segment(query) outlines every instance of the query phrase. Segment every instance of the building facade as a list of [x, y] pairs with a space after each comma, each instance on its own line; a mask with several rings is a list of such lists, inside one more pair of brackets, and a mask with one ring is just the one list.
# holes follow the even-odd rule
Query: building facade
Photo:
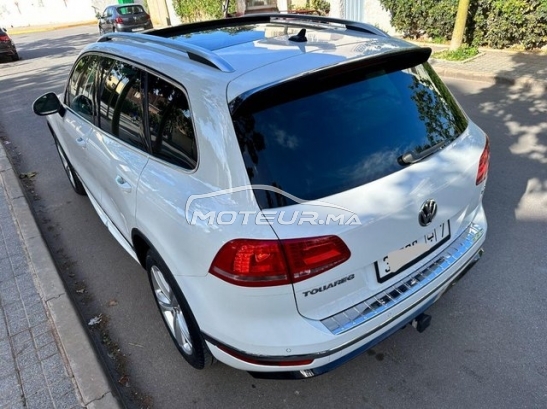
[[102, 12], [106, 6], [116, 2], [111, 0], [0, 0], [0, 26], [8, 28], [13, 27], [23, 27], [41, 25], [73, 23], [89, 21], [94, 21], [97, 12]]

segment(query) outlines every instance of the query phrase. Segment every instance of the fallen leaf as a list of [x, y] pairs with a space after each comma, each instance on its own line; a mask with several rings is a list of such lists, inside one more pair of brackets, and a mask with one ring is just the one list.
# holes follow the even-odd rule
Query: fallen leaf
[[102, 314], [98, 314], [100, 315], [94, 317], [88, 322], [88, 326], [94, 326], [100, 323], [102, 319]]
[[118, 305], [118, 301], [114, 299], [113, 299], [109, 301], [108, 306], [110, 307]]
[[36, 176], [37, 174], [37, 172], [29, 172], [25, 173], [19, 174], [19, 178], [22, 179], [30, 179]]
[[123, 386], [125, 387], [129, 387], [129, 377], [126, 375], [125, 375], [121, 377], [118, 382]]

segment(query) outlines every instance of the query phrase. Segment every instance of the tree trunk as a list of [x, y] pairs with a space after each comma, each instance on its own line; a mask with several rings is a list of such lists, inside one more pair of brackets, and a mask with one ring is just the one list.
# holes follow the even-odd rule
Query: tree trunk
[[245, 14], [246, 8], [246, 4], [245, 0], [236, 0], [236, 14], [237, 16], [241, 16]]
[[466, 23], [470, 0], [459, 0], [458, 10], [451, 41], [450, 46], [450, 50], [456, 50], [462, 45], [464, 32], [465, 32]]

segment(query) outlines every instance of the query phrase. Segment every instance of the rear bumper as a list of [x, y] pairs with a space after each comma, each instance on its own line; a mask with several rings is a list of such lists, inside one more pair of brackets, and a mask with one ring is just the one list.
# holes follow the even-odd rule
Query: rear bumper
[[[320, 321], [332, 333], [331, 342], [314, 345], [310, 343], [310, 349], [315, 348], [314, 352], [295, 355], [290, 354], [291, 349], [287, 348], [287, 355], [281, 356], [258, 355], [232, 347], [204, 334], [210, 350], [217, 359], [231, 366], [247, 371], [253, 376], [259, 378], [288, 379], [299, 379], [317, 376], [334, 369], [374, 346], [408, 324], [425, 311], [470, 270], [473, 265], [480, 259], [486, 231], [486, 223], [482, 227], [472, 224], [457, 240], [430, 263], [395, 285], [405, 284], [409, 288], [404, 292], [399, 291], [398, 296], [391, 295], [390, 289], [375, 296], [380, 305], [363, 311], [359, 316], [349, 317], [346, 311]], [[291, 365], [291, 361], [312, 361], [301, 366]], [[329, 326], [327, 320], [334, 318], [339, 326]], [[411, 285], [405, 283], [413, 281]]]
[[[481, 248], [473, 257], [469, 264], [464, 267], [448, 284], [440, 294], [434, 298], [429, 300], [418, 309], [414, 310], [403, 322], [393, 326], [389, 330], [382, 332], [378, 329], [375, 334], [371, 334], [372, 339], [351, 352], [336, 360], [319, 367], [306, 370], [283, 372], [258, 372], [248, 371], [253, 377], [263, 379], [303, 379], [317, 376], [330, 371], [340, 366], [373, 347], [410, 323], [420, 315], [424, 313], [428, 308], [462, 278], [480, 258], [484, 252]], [[377, 331], [382, 333], [376, 335]]]
[[11, 56], [16, 54], [17, 53], [16, 48], [15, 46], [11, 45], [0, 45], [0, 55], [7, 55]]
[[150, 29], [154, 28], [153, 27], [152, 23], [148, 23], [144, 24], [130, 25], [120, 24], [116, 24], [116, 31], [121, 32], [135, 32], [142, 31]]

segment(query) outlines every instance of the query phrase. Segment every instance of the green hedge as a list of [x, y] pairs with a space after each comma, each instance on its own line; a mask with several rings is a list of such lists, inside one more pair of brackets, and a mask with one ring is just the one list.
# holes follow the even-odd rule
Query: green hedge
[[[223, 8], [224, 0], [172, 0], [175, 11], [183, 22], [191, 22], [222, 18], [223, 16]], [[236, 0], [231, 0], [229, 6], [229, 13], [235, 13]]]
[[[538, 48], [547, 45], [547, 0], [471, 0], [465, 35], [465, 43], [475, 46], [487, 46], [495, 48], [504, 48], [519, 45], [527, 49]], [[418, 37], [427, 34], [429, 37], [450, 40], [459, 0], [380, 0], [384, 8], [390, 11], [392, 16], [391, 24], [406, 36]]]

